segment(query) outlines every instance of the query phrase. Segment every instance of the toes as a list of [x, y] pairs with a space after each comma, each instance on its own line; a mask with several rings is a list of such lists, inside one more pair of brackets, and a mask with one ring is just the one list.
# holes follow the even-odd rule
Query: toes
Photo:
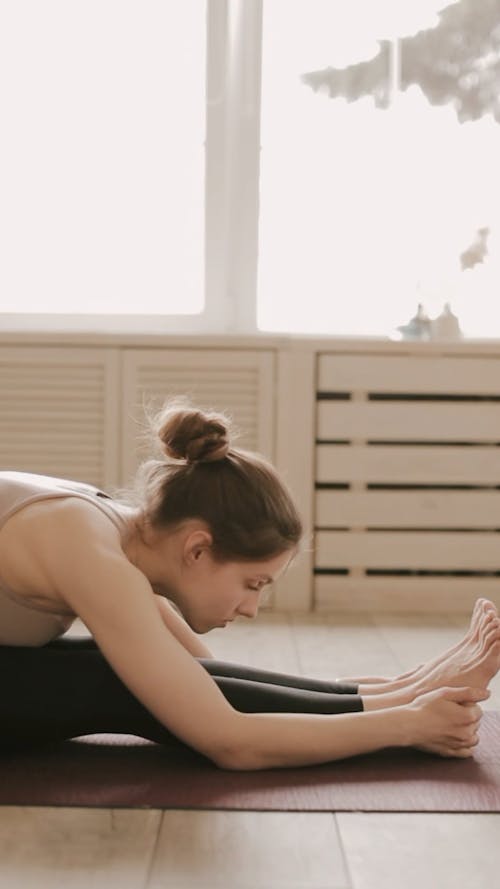
[[493, 602], [485, 598], [481, 598], [476, 601], [473, 611], [473, 616], [481, 616], [487, 614], [493, 614], [493, 616], [498, 616], [498, 611], [496, 607]]
[[481, 634], [478, 646], [478, 653], [481, 654], [489, 650], [489, 649], [496, 639], [500, 639], [500, 618], [492, 617], [485, 626]]
[[493, 618], [497, 615], [497, 611], [494, 605], [488, 600], [481, 598], [476, 601], [473, 611], [469, 630], [469, 634], [475, 639], [483, 633], [485, 625]]
[[494, 618], [490, 623], [486, 632], [484, 638], [485, 643], [489, 645], [497, 638], [500, 638], [500, 619]]
[[472, 625], [478, 621], [479, 621], [484, 612], [483, 602], [486, 601], [482, 599], [478, 599], [474, 605], [471, 617], [471, 623]]
[[481, 616], [479, 621], [478, 626], [480, 632], [484, 632], [485, 628], [487, 628], [491, 622], [497, 618], [491, 611], [484, 611]]

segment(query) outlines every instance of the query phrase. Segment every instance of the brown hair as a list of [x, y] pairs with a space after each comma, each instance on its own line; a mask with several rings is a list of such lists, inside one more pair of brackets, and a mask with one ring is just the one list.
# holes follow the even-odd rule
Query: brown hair
[[263, 560], [296, 548], [302, 537], [301, 520], [290, 493], [272, 465], [259, 454], [231, 447], [231, 423], [223, 413], [206, 412], [177, 401], [167, 403], [152, 422], [153, 431], [160, 440], [166, 459], [145, 461], [141, 466], [135, 480], [135, 500], [145, 520], [156, 530], [173, 527], [188, 519], [196, 518], [206, 522], [212, 535], [214, 557], [222, 561]]

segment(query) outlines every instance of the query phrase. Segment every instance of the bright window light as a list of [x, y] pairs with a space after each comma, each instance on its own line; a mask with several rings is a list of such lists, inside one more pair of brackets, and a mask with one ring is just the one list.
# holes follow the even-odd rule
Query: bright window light
[[[470, 336], [500, 336], [500, 181], [498, 175], [500, 139], [497, 99], [499, 87], [497, 30], [482, 22], [482, 9], [491, 13], [491, 4], [437, 0], [272, 0], [264, 2], [258, 293], [258, 324], [262, 330], [344, 335], [390, 336], [414, 314], [419, 301], [434, 318], [448, 301], [459, 317], [463, 331]], [[478, 95], [478, 112], [463, 105], [459, 114], [451, 96], [442, 96], [444, 73], [472, 106], [479, 77], [491, 87], [491, 108], [485, 91]], [[423, 50], [415, 56], [428, 65], [425, 73], [409, 71], [410, 54], [419, 39]], [[485, 32], [478, 49], [471, 36]]]
[[47, 313], [160, 314], [201, 312], [204, 301], [204, 173], [206, 45], [206, 4], [201, 0], [17, 0], [3, 4], [0, 16], [0, 116], [2, 132], [0, 143], [0, 313]]

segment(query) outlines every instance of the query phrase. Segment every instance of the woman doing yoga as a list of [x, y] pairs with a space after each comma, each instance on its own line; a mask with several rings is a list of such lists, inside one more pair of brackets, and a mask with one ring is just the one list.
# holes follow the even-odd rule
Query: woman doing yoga
[[[155, 432], [163, 446], [164, 458], [146, 461], [137, 474], [134, 497], [114, 499], [89, 485], [19, 472], [0, 472], [0, 743], [6, 746], [29, 745], [102, 732], [134, 734], [162, 743], [184, 743], [206, 756], [221, 768], [246, 770], [314, 764], [373, 751], [388, 746], [412, 746], [444, 756], [469, 757], [477, 743], [481, 701], [488, 697], [487, 685], [500, 667], [500, 622], [494, 605], [486, 600], [477, 601], [468, 633], [461, 642], [435, 660], [395, 679], [365, 677], [331, 681], [285, 675], [216, 660], [198, 636], [212, 628], [225, 626], [239, 616], [256, 617], [265, 587], [283, 574], [300, 547], [302, 527], [293, 499], [271, 465], [259, 456], [233, 447], [225, 417], [168, 402], [156, 421]], [[62, 635], [79, 616], [91, 633], [89, 638]]]

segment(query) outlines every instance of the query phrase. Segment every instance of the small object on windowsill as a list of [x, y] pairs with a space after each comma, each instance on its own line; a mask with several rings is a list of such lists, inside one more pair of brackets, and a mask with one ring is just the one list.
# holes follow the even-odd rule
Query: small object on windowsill
[[463, 338], [463, 334], [460, 326], [458, 317], [452, 312], [451, 307], [449, 303], [445, 303], [441, 314], [431, 322], [431, 338], [434, 340], [447, 340], [455, 341]]
[[403, 340], [429, 340], [431, 337], [431, 321], [425, 311], [423, 304], [419, 303], [416, 315], [405, 325], [401, 325], [396, 329], [401, 333]]

